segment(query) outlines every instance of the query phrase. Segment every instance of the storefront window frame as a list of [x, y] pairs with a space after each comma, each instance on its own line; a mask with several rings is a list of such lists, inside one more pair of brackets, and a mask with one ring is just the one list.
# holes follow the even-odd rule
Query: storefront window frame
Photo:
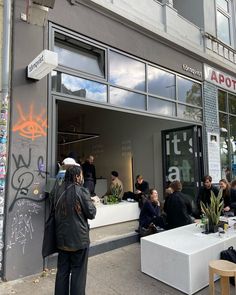
[[67, 30], [58, 29], [54, 27], [51, 30], [51, 36], [49, 44], [50, 49], [54, 52], [55, 40], [55, 33], [57, 33], [70, 37], [87, 44], [91, 46], [94, 46], [101, 50], [103, 50], [105, 54], [104, 63], [104, 77], [100, 75], [92, 74], [78, 69], [74, 69], [68, 66], [62, 65], [58, 65], [58, 69], [60, 69], [60, 73], [61, 72], [72, 75], [87, 79], [95, 79], [100, 82], [103, 81], [107, 81], [108, 69], [107, 71], [108, 48], [97, 42], [83, 36], [78, 36], [78, 34], [72, 32]]
[[[71, 31], [52, 25], [51, 28], [49, 47], [52, 51], [54, 47], [55, 32], [66, 35], [79, 40], [83, 42], [87, 42], [91, 45], [96, 46], [105, 50], [105, 78], [103, 78], [83, 72], [59, 65], [56, 71], [81, 78], [90, 80], [95, 82], [104, 83], [107, 87], [107, 102], [105, 103], [94, 101], [92, 103], [102, 104], [108, 106], [112, 108], [112, 105], [110, 103], [110, 87], [115, 87], [120, 88], [124, 90], [135, 92], [135, 93], [145, 95], [146, 106], [145, 110], [138, 110], [127, 108], [127, 109], [135, 111], [139, 111], [139, 113], [144, 113], [148, 115], [162, 118], [166, 118], [178, 120], [184, 122], [189, 122], [199, 124], [203, 124], [203, 117], [201, 121], [192, 120], [181, 117], [178, 117], [178, 104], [201, 109], [202, 113], [204, 113], [203, 106], [203, 92], [202, 81], [196, 80], [192, 78], [170, 70], [142, 59], [136, 57], [129, 54], [108, 46], [95, 41], [76, 33], [71, 33]], [[109, 57], [110, 51], [113, 51], [138, 61], [144, 63], [145, 67], [145, 91], [137, 90], [128, 87], [120, 86], [114, 84], [109, 81]], [[148, 66], [154, 67], [161, 70], [174, 75], [175, 77], [175, 99], [171, 98], [168, 98], [149, 93], [148, 88]], [[197, 106], [189, 103], [178, 102], [177, 93], [177, 76], [193, 82], [199, 84], [201, 88], [201, 106]], [[176, 108], [175, 112], [175, 116], [156, 114], [152, 112], [148, 111], [148, 96], [156, 97], [158, 99], [163, 99], [169, 102], [175, 103]], [[54, 92], [50, 92], [54, 95], [61, 95], [58, 91]], [[75, 98], [76, 97], [67, 94], [63, 94], [66, 96]], [[120, 108], [125, 110], [126, 108], [120, 106]]]

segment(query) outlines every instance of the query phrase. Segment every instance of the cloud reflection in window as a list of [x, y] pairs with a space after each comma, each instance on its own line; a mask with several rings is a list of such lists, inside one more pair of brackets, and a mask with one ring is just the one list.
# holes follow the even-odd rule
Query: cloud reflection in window
[[146, 100], [144, 95], [138, 94], [133, 92], [120, 89], [114, 87], [110, 87], [110, 103], [116, 105], [131, 108], [135, 109], [146, 110]]
[[175, 103], [174, 103], [160, 99], [155, 98], [153, 97], [149, 97], [148, 100], [148, 111], [152, 113], [168, 116], [176, 116], [176, 110]]
[[68, 94], [86, 98], [88, 99], [97, 101], [102, 102], [107, 102], [107, 89], [106, 85], [92, 81], [72, 76], [68, 75], [62, 74], [62, 92]]
[[175, 90], [176, 86], [175, 79], [175, 75], [157, 68], [150, 66], [148, 66], [148, 92], [160, 96], [169, 98], [174, 99], [176, 98], [176, 92]]
[[110, 78], [110, 82], [117, 85], [122, 86], [133, 89], [143, 91], [145, 91], [145, 64], [136, 60], [112, 51], [110, 53], [110, 62], [109, 66]]

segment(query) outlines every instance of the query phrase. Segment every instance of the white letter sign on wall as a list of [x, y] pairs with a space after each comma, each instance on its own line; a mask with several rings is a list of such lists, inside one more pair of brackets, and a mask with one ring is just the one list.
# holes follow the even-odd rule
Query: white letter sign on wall
[[211, 66], [205, 65], [204, 64], [204, 68], [205, 80], [206, 80], [220, 87], [225, 89], [236, 93], [236, 78], [233, 77], [225, 73], [210, 67]]
[[39, 80], [46, 76], [48, 74], [54, 69], [58, 66], [58, 54], [52, 51], [46, 50], [44, 50], [28, 65], [27, 70], [27, 74], [28, 78]]

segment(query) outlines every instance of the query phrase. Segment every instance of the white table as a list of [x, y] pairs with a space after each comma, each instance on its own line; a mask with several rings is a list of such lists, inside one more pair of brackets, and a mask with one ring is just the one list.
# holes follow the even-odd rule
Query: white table
[[90, 228], [94, 228], [102, 226], [114, 224], [133, 220], [137, 220], [139, 217], [140, 210], [137, 202], [131, 202], [123, 201], [117, 204], [112, 204], [108, 205], [100, 204], [97, 207], [97, 211], [95, 219], [91, 220], [89, 220]]
[[155, 234], [141, 239], [141, 270], [145, 273], [187, 294], [192, 294], [207, 286], [209, 283], [208, 266], [209, 261], [212, 260], [219, 259], [221, 251], [228, 248], [230, 245], [236, 247], [236, 232], [231, 230], [227, 233], [220, 236], [218, 233], [205, 235], [201, 233], [202, 230], [194, 224]]

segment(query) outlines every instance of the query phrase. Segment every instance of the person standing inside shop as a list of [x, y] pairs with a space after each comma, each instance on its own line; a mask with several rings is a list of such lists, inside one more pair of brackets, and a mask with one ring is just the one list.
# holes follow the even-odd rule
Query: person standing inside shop
[[135, 200], [138, 201], [139, 204], [139, 208], [142, 209], [144, 202], [147, 200], [149, 192], [149, 184], [148, 182], [144, 180], [142, 175], [137, 175], [136, 180], [135, 187], [136, 189], [134, 193], [135, 197]]
[[208, 175], [207, 175], [203, 177], [203, 185], [199, 190], [199, 191], [197, 199], [198, 217], [201, 215], [201, 209], [200, 202], [202, 201], [205, 205], [209, 205], [210, 204], [211, 192], [212, 192], [217, 196], [219, 191], [218, 188], [212, 185], [212, 177]]
[[82, 169], [78, 166], [74, 166], [67, 169], [65, 176], [65, 180], [61, 186], [59, 186], [55, 194], [54, 205], [55, 203], [55, 217], [56, 239], [57, 247], [59, 250], [57, 268], [57, 272], [55, 284], [55, 295], [78, 295], [76, 294], [84, 295], [85, 293], [89, 245], [90, 244], [89, 235], [89, 227], [87, 219], [94, 219], [96, 214], [96, 208], [93, 204], [88, 190], [82, 186], [83, 180]]
[[92, 197], [93, 196], [95, 195], [96, 175], [96, 172], [94, 162], [94, 156], [90, 155], [89, 155], [85, 162], [82, 165], [83, 172], [84, 178], [84, 187], [88, 189]]

